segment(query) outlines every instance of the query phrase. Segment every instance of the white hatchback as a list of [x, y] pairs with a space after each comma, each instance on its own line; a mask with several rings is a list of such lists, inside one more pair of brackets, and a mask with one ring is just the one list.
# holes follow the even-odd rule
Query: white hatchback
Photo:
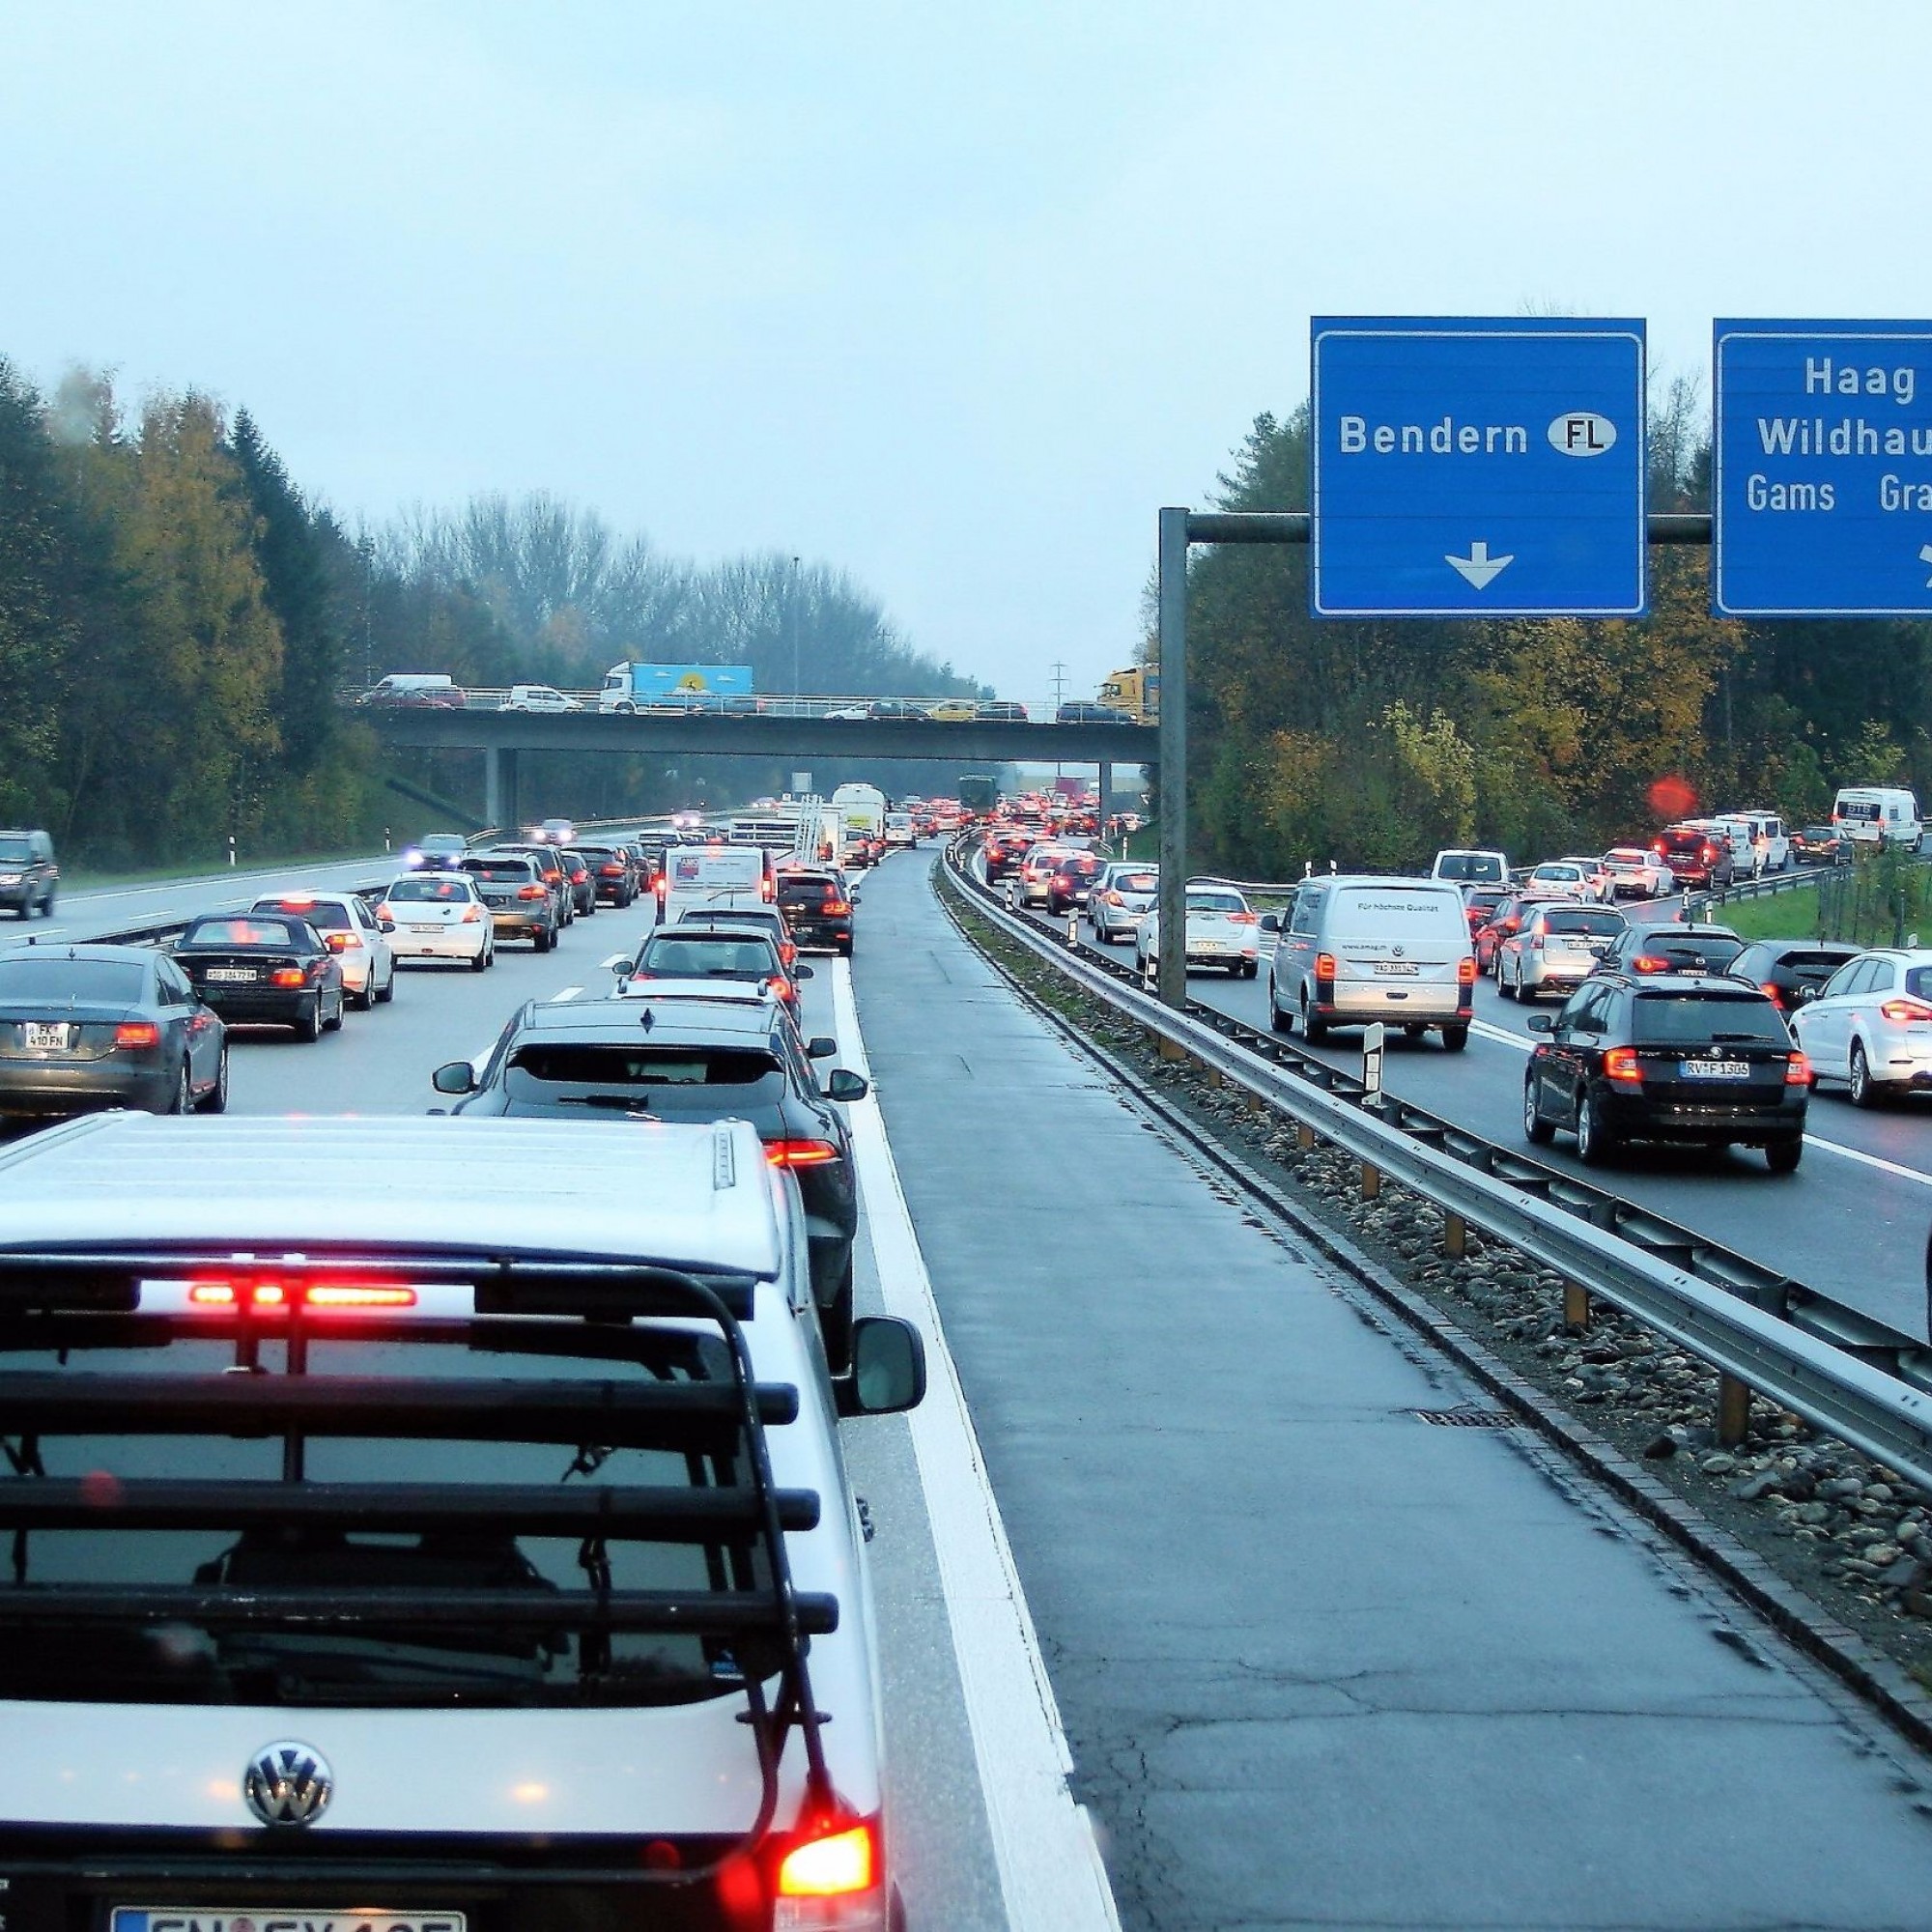
[[[1185, 961], [1188, 968], [1219, 966], [1236, 977], [1255, 979], [1259, 968], [1259, 920], [1241, 892], [1231, 886], [1189, 886], [1185, 892]], [[1161, 940], [1157, 900], [1142, 920], [1136, 934], [1136, 962], [1144, 977], [1156, 973]]]
[[409, 872], [391, 883], [376, 909], [378, 920], [389, 919], [395, 928], [386, 936], [396, 958], [418, 960], [449, 959], [469, 963], [473, 971], [482, 972], [494, 964], [494, 920], [469, 873]]
[[1886, 950], [1867, 952], [1838, 968], [1814, 1000], [1799, 1008], [1793, 1020], [1798, 1040], [1819, 1077], [1844, 1082], [1854, 1105], [1872, 1106], [1896, 1094], [1932, 1090], [1932, 950]]

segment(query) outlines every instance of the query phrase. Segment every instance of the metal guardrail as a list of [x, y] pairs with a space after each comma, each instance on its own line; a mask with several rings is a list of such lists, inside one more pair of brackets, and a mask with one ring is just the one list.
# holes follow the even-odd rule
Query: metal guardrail
[[[1179, 1013], [1141, 989], [1129, 968], [1055, 939], [1032, 919], [1011, 913], [975, 873], [955, 841], [942, 870], [952, 890], [1010, 936], [1179, 1053], [1439, 1206], [1463, 1227], [1479, 1227], [1590, 1293], [1602, 1295], [1746, 1390], [1757, 1390], [1932, 1492], [1932, 1350], [1921, 1341], [1551, 1166], [1384, 1094], [1373, 1094], [1346, 1072], [1198, 1003]], [[1741, 1436], [1744, 1407], [1733, 1403], [1728, 1433]]]

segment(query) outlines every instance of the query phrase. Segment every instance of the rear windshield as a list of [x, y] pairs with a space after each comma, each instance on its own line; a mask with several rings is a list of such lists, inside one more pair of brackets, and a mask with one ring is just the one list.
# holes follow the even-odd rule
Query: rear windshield
[[0, 838], [0, 862], [26, 862], [33, 857], [29, 841], [20, 838]]
[[495, 882], [529, 883], [535, 875], [528, 862], [521, 860], [469, 860], [462, 863], [462, 870]]
[[807, 876], [781, 879], [779, 888], [781, 903], [790, 905], [816, 904], [828, 898], [838, 897], [837, 883], [829, 879]]
[[69, 1000], [124, 1004], [137, 1003], [145, 993], [146, 968], [128, 961], [49, 957], [0, 959], [0, 1001]]
[[574, 848], [578, 857], [585, 862], [598, 864], [618, 862], [620, 855], [612, 848], [581, 847]]
[[334, 903], [304, 902], [298, 906], [294, 901], [266, 901], [256, 909], [298, 912], [308, 924], [321, 931], [348, 929], [352, 923], [346, 908]]
[[1099, 871], [1102, 862], [1090, 856], [1060, 861], [1056, 870], [1063, 874], [1078, 873], [1084, 876], [1090, 876]]
[[1744, 949], [1744, 941], [1735, 938], [1672, 934], [1667, 931], [1651, 931], [1643, 936], [1639, 949], [1643, 957], [1663, 960], [1673, 969], [1698, 969], [1720, 971], [1726, 969]]
[[781, 1072], [777, 1059], [765, 1049], [710, 1045], [648, 1047], [592, 1042], [529, 1042], [513, 1050], [509, 1066], [534, 1082], [606, 1087], [748, 1087]]
[[1616, 848], [1606, 854], [1605, 863], [1616, 867], [1634, 867], [1643, 865], [1652, 857], [1650, 853], [1633, 848]]
[[1841, 949], [1831, 951], [1791, 951], [1773, 957], [1767, 962], [1768, 966], [1788, 971], [1797, 975], [1823, 980], [1857, 955], [1855, 949]]
[[1452, 881], [1499, 881], [1503, 875], [1503, 868], [1496, 856], [1473, 853], [1456, 853], [1439, 856], [1435, 868], [1437, 878]]
[[1191, 912], [1237, 913], [1246, 910], [1245, 902], [1237, 893], [1197, 893], [1191, 892], [1186, 895], [1186, 908]]
[[1932, 1000], [1932, 968], [1921, 966], [1907, 969], [1905, 991], [1916, 998]]
[[290, 949], [311, 946], [314, 942], [303, 922], [252, 916], [208, 919], [194, 923], [184, 935], [184, 946], [213, 945], [242, 948]]
[[723, 977], [727, 978], [758, 977], [773, 973], [778, 962], [770, 942], [763, 939], [701, 938], [668, 935], [652, 937], [643, 947], [638, 964], [641, 971], [662, 977], [686, 978]]
[[391, 902], [468, 902], [473, 899], [473, 891], [465, 880], [412, 877], [398, 880], [388, 888], [385, 895]]
[[1697, 993], [1639, 993], [1634, 1004], [1634, 1037], [1638, 1044], [1704, 1043], [1716, 1038], [1788, 1045], [1790, 1037], [1780, 1016], [1765, 998]]
[[1157, 874], [1150, 871], [1119, 874], [1111, 880], [1111, 889], [1123, 892], [1150, 893], [1157, 890], [1158, 882]]
[[1548, 932], [1580, 934], [1597, 937], [1611, 937], [1626, 929], [1627, 922], [1613, 912], [1582, 909], [1565, 909], [1551, 912], [1545, 916], [1545, 927]]
[[1882, 809], [1876, 801], [1864, 801], [1841, 800], [1835, 808], [1835, 815], [1842, 820], [1869, 821], [1879, 819]]
[[1716, 842], [1716, 834], [1690, 830], [1664, 832], [1659, 841], [1668, 852], [1688, 852], [1700, 851], [1705, 845]]

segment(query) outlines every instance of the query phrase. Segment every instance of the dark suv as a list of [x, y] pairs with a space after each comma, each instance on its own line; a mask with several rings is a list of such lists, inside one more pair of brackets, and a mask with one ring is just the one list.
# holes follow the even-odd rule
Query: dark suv
[[0, 830], [0, 906], [12, 906], [22, 919], [31, 919], [37, 911], [51, 916], [55, 902], [59, 876], [51, 838], [44, 830]]
[[1787, 1174], [1799, 1167], [1811, 1073], [1777, 1009], [1763, 992], [1738, 982], [1685, 974], [1606, 977], [1587, 980], [1557, 1013], [1532, 1015], [1529, 1029], [1548, 1037], [1535, 1046], [1526, 1071], [1523, 1106], [1524, 1136], [1543, 1146], [1560, 1129], [1576, 1134], [1578, 1157], [1590, 1165], [1605, 1161], [1626, 1142], [1636, 1140], [1688, 1143], [1716, 1148], [1739, 1143], [1762, 1148], [1773, 1174]]
[[772, 1165], [793, 1172], [804, 1203], [812, 1282], [830, 1368], [842, 1375], [849, 1363], [854, 1284], [852, 1245], [857, 1226], [857, 1192], [849, 1131], [836, 1104], [864, 1097], [868, 1083], [845, 1069], [833, 1070], [822, 1093], [810, 1063], [836, 1054], [836, 1041], [816, 1037], [807, 1045], [774, 1001], [728, 987], [718, 997], [643, 997], [576, 1003], [526, 1003], [513, 1017], [480, 1069], [468, 1060], [450, 1063], [432, 1075], [438, 1093], [467, 1095], [451, 1112], [468, 1117], [518, 1116], [597, 1122], [744, 1120], [757, 1130]]
[[846, 886], [837, 872], [824, 869], [785, 869], [778, 874], [778, 905], [786, 926], [798, 948], [826, 949], [849, 958], [853, 951], [853, 910]]
[[1652, 841], [1652, 849], [1669, 868], [1677, 888], [1721, 890], [1733, 883], [1733, 861], [1728, 840], [1719, 829], [1686, 821], [1667, 828]]

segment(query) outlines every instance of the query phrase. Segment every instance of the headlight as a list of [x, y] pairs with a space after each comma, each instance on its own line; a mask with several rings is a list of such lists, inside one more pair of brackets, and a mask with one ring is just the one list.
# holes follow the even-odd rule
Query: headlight
[[16, 873], [0, 874], [0, 885], [14, 885], [21, 882], [22, 874]]

